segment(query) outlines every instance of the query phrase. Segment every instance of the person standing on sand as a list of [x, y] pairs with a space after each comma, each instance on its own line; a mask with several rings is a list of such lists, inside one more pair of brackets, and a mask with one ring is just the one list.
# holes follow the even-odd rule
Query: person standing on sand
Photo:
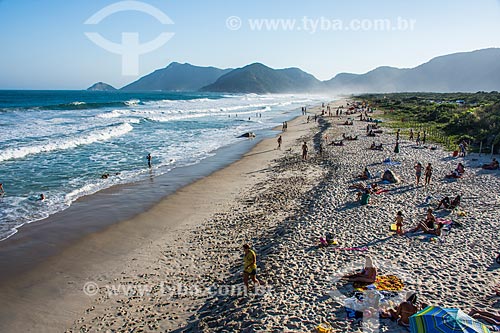
[[400, 151], [399, 145], [399, 141], [397, 139], [396, 144], [394, 149], [394, 153], [399, 153]]
[[431, 178], [433, 170], [431, 163], [428, 163], [428, 164], [425, 170], [425, 185], [429, 185], [430, 183]]
[[5, 192], [3, 187], [3, 183], [0, 183], [0, 195], [3, 195]]
[[307, 160], [308, 148], [307, 144], [305, 141], [302, 146], [302, 160]]
[[412, 141], [414, 137], [414, 134], [412, 129], [410, 129], [409, 136], [409, 140]]
[[248, 293], [249, 281], [250, 276], [255, 286], [260, 284], [256, 277], [257, 270], [256, 259], [256, 253], [252, 250], [248, 244], [243, 244], [244, 256], [244, 263], [243, 278], [246, 290]]
[[281, 134], [277, 140], [278, 146], [278, 148], [276, 149], [281, 150], [282, 138]]
[[398, 129], [396, 133], [396, 141], [398, 142], [400, 138], [400, 129]]
[[422, 172], [422, 168], [423, 168], [421, 163], [419, 162], [417, 162], [414, 167], [414, 168], [416, 172], [416, 186], [420, 185], [419, 184]]
[[403, 214], [400, 210], [399, 212], [398, 210], [397, 215], [395, 220], [396, 224], [396, 234], [398, 235], [402, 235], [403, 233], [402, 226], [403, 228]]
[[425, 146], [426, 140], [426, 131], [423, 132], [422, 144], [424, 144]]
[[151, 168], [152, 166], [152, 157], [150, 153], [148, 153], [147, 158], [146, 156], [148, 163], [148, 167]]

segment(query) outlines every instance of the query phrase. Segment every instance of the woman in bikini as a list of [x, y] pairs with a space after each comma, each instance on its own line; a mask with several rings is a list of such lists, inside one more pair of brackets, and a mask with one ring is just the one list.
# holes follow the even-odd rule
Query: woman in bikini
[[409, 232], [415, 232], [419, 230], [421, 230], [426, 233], [435, 235], [440, 236], [443, 225], [441, 223], [437, 223], [437, 229], [436, 226], [436, 219], [431, 208], [427, 209], [427, 213], [425, 221], [421, 222], [417, 225], [418, 226]]
[[414, 167], [416, 174], [416, 186], [420, 185], [419, 184], [422, 173], [422, 168], [423, 168], [421, 163], [419, 162], [417, 162]]
[[386, 312], [381, 312], [381, 318], [390, 318], [397, 321], [399, 325], [407, 327], [409, 326], [409, 317], [410, 317], [419, 311], [419, 307], [417, 305], [417, 297], [415, 293], [412, 293], [407, 299], [407, 300], [401, 303], [395, 310], [391, 309]]

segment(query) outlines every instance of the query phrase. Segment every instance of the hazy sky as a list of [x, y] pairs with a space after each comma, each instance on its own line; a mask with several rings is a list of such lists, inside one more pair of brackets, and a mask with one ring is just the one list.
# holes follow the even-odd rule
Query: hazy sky
[[[84, 22], [107, 5], [116, 4], [129, 9], [131, 2], [100, 0], [0, 0], [0, 89], [83, 89], [100, 80], [119, 87], [174, 61], [221, 68], [240, 67], [253, 62], [260, 62], [275, 68], [298, 67], [322, 79], [328, 79], [341, 72], [363, 73], [378, 66], [413, 67], [440, 55], [491, 47], [500, 47], [500, 0], [446, 0], [442, 1], [362, 0], [351, 1], [343, 0], [256, 0], [250, 1], [228, 0], [192, 0], [172, 1], [146, 0], [142, 1], [167, 15], [174, 24], [163, 24], [154, 17], [144, 12], [130, 10], [117, 12], [102, 19], [99, 24], [89, 25]], [[95, 44], [86, 36], [84, 32], [95, 32], [111, 42], [122, 43], [122, 33], [138, 33], [140, 44], [153, 40], [163, 32], [175, 33], [173, 37], [162, 46], [138, 57], [139, 75], [123, 75], [121, 55], [112, 53]], [[382, 21], [382, 27], [375, 28]]]

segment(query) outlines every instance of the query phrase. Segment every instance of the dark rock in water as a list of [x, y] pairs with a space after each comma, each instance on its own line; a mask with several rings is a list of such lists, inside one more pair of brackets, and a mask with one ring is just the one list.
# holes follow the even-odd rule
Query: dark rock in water
[[246, 132], [248, 133], [244, 133], [244, 134], [239, 136], [238, 138], [254, 138], [256, 137], [255, 133], [251, 132]]

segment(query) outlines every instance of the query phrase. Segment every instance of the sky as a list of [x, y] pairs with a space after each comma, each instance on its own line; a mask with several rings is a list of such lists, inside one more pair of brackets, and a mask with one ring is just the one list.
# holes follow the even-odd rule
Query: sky
[[[343, 0], [255, 0], [251, 1], [231, 0], [146, 0], [142, 1], [90, 0], [0, 0], [0, 89], [84, 89], [101, 80], [118, 88], [174, 61], [182, 63], [223, 68], [238, 68], [257, 61], [274, 68], [298, 67], [322, 80], [329, 79], [341, 72], [364, 73], [380, 66], [407, 68], [414, 67], [440, 55], [492, 47], [500, 47], [500, 0], [444, 0], [440, 1], [362, 0], [351, 1]], [[113, 53], [108, 46], [98, 45], [85, 33], [99, 34], [103, 40], [123, 46]], [[170, 39], [155, 44], [146, 50], [144, 45], [169, 32]], [[130, 35], [138, 37], [136, 45], [121, 37]], [[95, 14], [107, 8], [107, 12], [96, 19]], [[145, 52], [137, 57], [130, 56], [135, 52]], [[95, 24], [87, 24], [92, 17]]]

